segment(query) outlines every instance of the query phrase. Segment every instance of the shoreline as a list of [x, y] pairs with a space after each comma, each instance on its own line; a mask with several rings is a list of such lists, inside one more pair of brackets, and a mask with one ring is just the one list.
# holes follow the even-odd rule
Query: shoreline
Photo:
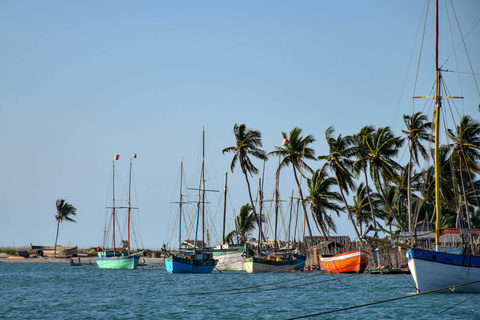
[[[0, 263], [59, 263], [70, 264], [70, 258], [39, 257], [29, 257], [27, 258], [19, 256], [12, 256], [4, 253], [0, 253]], [[96, 265], [96, 256], [83, 256], [73, 257], [73, 261], [77, 264], [80, 257], [80, 262], [85, 265]], [[140, 262], [144, 261], [145, 265], [160, 264], [164, 263], [164, 258], [158, 258], [140, 257]]]

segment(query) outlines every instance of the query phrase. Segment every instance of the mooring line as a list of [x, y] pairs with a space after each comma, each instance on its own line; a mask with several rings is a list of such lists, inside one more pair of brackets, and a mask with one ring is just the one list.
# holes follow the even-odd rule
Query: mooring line
[[479, 293], [475, 293], [475, 294], [464, 300], [440, 312], [441, 313], [443, 313], [457, 306], [478, 295], [479, 294], [480, 294], [480, 291]]
[[407, 278], [403, 273], [402, 276], [412, 287], [416, 289], [416, 287], [414, 283], [413, 283], [408, 279]]
[[252, 293], [270, 291], [278, 290], [303, 286], [332, 281], [338, 280], [340, 283], [341, 281], [339, 280], [343, 279], [350, 277], [357, 276], [357, 274], [353, 275], [348, 276], [331, 279], [323, 280], [314, 282], [299, 284], [291, 286], [278, 287], [274, 288], [257, 290], [247, 291], [237, 292], [225, 293], [228, 294], [237, 294]]
[[183, 294], [179, 294], [179, 296], [188, 295], [200, 295], [211, 294], [222, 293], [241, 290], [250, 289], [267, 286], [275, 285], [293, 281], [295, 281], [311, 277], [320, 275], [325, 273], [315, 273], [310, 275], [298, 278], [286, 280], [284, 281], [276, 282], [268, 284], [259, 285], [247, 287], [225, 290], [215, 291], [205, 292], [189, 293]]
[[284, 320], [289, 320], [306, 318], [321, 315], [339, 312], [342, 311], [350, 310], [359, 308], [378, 304], [407, 298], [420, 296], [446, 290], [454, 290], [455, 288], [480, 282], [480, 280], [475, 281], [457, 285], [442, 288], [428, 291], [411, 295], [403, 296], [374, 302], [348, 307], [332, 310], [320, 312], [312, 314], [306, 315], [290, 318]]

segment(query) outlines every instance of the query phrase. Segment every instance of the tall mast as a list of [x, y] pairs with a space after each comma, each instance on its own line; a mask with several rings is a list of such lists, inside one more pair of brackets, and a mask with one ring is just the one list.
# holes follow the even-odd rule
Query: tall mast
[[260, 178], [259, 181], [259, 187], [258, 191], [259, 195], [259, 219], [258, 232], [257, 249], [258, 255], [260, 252], [261, 238], [262, 220], [263, 202], [262, 183], [262, 178]]
[[227, 178], [228, 172], [226, 172], [225, 177], [224, 197], [224, 210], [223, 221], [222, 238], [222, 243], [225, 244], [225, 233], [226, 215], [226, 211], [227, 193]]
[[115, 182], [115, 161], [118, 160], [119, 156], [117, 155], [115, 155], [113, 161], [113, 171], [112, 173], [113, 177], [112, 182], [112, 190], [113, 194], [112, 199], [112, 218], [113, 224], [112, 222], [113, 231], [112, 236], [113, 234], [113, 251], [115, 256], [116, 247], [115, 244]]
[[276, 175], [275, 195], [275, 220], [274, 239], [274, 243], [275, 249], [278, 249], [277, 236], [278, 217], [279, 199], [279, 189], [278, 191], [279, 185], [279, 175]]
[[438, 57], [439, 35], [439, 15], [438, 0], [436, 0], [436, 34], [435, 57], [435, 98], [435, 145], [435, 195], [436, 205], [435, 210], [436, 210], [435, 245], [435, 250], [438, 251], [440, 243], [440, 227], [441, 229], [440, 220], [441, 200], [440, 191], [440, 177], [439, 154], [439, 142], [440, 138], [439, 133], [440, 119], [441, 99], [442, 99], [440, 90], [441, 86], [441, 72], [438, 65]]
[[201, 173], [202, 191], [201, 189], [202, 195], [202, 248], [205, 248], [205, 183], [204, 170], [205, 150], [205, 131], [203, 127], [202, 151], [202, 169]]
[[178, 246], [180, 252], [181, 246], [181, 231], [182, 213], [182, 205], [183, 201], [182, 196], [183, 170], [183, 159], [182, 157], [181, 166], [181, 174], [180, 187], [180, 191], [179, 210], [179, 237], [178, 242], [179, 240]]
[[259, 233], [257, 245], [257, 254], [259, 257], [260, 253], [260, 247], [262, 235], [262, 221], [263, 201], [263, 184], [265, 172], [265, 161], [264, 159], [262, 178], [259, 179], [259, 226], [258, 224]]
[[289, 220], [288, 235], [287, 244], [287, 248], [290, 248], [290, 241], [291, 223], [292, 217], [293, 205], [293, 201], [294, 191], [292, 188], [292, 193], [290, 205], [290, 213]]
[[136, 156], [136, 154], [133, 154], [130, 160], [129, 182], [129, 186], [128, 203], [127, 224], [128, 222], [128, 238], [127, 247], [129, 255], [130, 253], [130, 237], [131, 231], [130, 231], [131, 211], [131, 182], [132, 170], [132, 166], [133, 158], [137, 157]]

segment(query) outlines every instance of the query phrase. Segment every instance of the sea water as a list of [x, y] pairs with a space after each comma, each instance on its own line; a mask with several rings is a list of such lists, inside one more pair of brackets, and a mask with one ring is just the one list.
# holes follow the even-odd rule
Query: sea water
[[[332, 313], [311, 317], [315, 319], [480, 319], [480, 295], [468, 294], [437, 293], [425, 295], [416, 295], [412, 277], [408, 275], [340, 275], [313, 273], [290, 273], [248, 274], [241, 272], [215, 272], [211, 274], [168, 274], [163, 265], [151, 265], [133, 270], [115, 270], [99, 269], [94, 264], [75, 267], [61, 263], [0, 263], [0, 319], [285, 319], [343, 309]], [[368, 306], [361, 306], [378, 301], [384, 302]], [[385, 301], [400, 297], [408, 297], [400, 300]]]

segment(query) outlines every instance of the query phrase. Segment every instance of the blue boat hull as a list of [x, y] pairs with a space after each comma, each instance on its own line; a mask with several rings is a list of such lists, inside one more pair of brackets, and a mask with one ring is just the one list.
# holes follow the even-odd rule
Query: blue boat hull
[[166, 270], [170, 273], [212, 273], [217, 263], [217, 260], [211, 260], [203, 261], [199, 259], [189, 259], [181, 257], [175, 256], [170, 256], [165, 259]]
[[306, 256], [295, 254], [294, 256], [297, 260], [296, 265], [294, 269], [295, 270], [303, 270], [305, 266]]

